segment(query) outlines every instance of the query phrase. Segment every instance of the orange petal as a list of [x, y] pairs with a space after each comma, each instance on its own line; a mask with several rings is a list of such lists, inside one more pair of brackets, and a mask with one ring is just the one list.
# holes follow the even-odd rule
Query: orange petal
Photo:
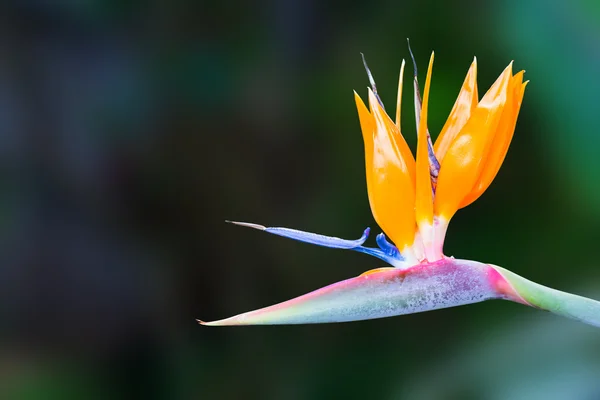
[[502, 116], [480, 176], [474, 187], [467, 197], [460, 203], [460, 208], [467, 206], [480, 197], [489, 186], [495, 177], [503, 162], [512, 139], [524, 91], [524, 86], [522, 82], [524, 70], [512, 77], [509, 89], [507, 95], [507, 101], [503, 111]]
[[436, 261], [429, 259], [428, 251], [428, 244], [432, 239], [433, 209], [433, 190], [430, 172], [427, 132], [427, 124], [428, 104], [434, 53], [432, 53], [428, 68], [424, 91], [420, 122], [419, 121], [416, 166], [416, 193], [415, 214], [420, 233], [425, 246], [426, 255], [429, 261]]
[[372, 165], [373, 151], [373, 145], [374, 123], [373, 117], [358, 94], [354, 90], [354, 96], [357, 108], [365, 149], [365, 160], [368, 171]]
[[455, 103], [446, 122], [437, 139], [434, 146], [434, 152], [440, 164], [450, 145], [456, 136], [467, 122], [472, 112], [476, 107], [478, 103], [477, 82], [476, 83], [477, 73], [477, 60], [474, 58]]
[[471, 191], [480, 175], [484, 165], [486, 157], [502, 115], [507, 96], [507, 92], [512, 76], [512, 61], [484, 96], [461, 131], [456, 136], [450, 145], [441, 164], [434, 206], [436, 216], [440, 216], [443, 220], [449, 221], [465, 198]]
[[404, 139], [396, 126], [382, 108], [373, 93], [369, 88], [369, 97], [372, 115], [355, 92], [355, 100], [357, 104], [365, 146], [366, 172], [369, 201], [374, 218], [383, 231], [392, 239], [400, 251], [413, 243], [415, 230], [414, 221], [414, 159]]
[[402, 97], [403, 81], [403, 77], [405, 64], [405, 60], [403, 58], [401, 65], [399, 77], [398, 91], [397, 96], [396, 119], [396, 125], [399, 131], [401, 130], [400, 122], [401, 120], [401, 103]]

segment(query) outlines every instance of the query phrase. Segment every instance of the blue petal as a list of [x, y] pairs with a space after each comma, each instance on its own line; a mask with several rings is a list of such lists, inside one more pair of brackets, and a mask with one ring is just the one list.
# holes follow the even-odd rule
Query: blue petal
[[389, 242], [387, 240], [384, 233], [380, 233], [380, 234], [376, 236], [376, 242], [383, 252], [389, 256], [394, 257], [398, 257], [400, 253], [396, 246]]
[[395, 257], [389, 255], [385, 253], [380, 249], [370, 248], [360, 246], [353, 249], [352, 250], [373, 256], [382, 260], [397, 268], [405, 268], [406, 266], [404, 262], [404, 258], [398, 252]]
[[370, 70], [367, 64], [365, 57], [363, 53], [361, 53], [361, 55], [365, 69], [367, 73], [368, 77], [373, 93], [381, 106], [385, 111], [385, 108], [383, 103], [378, 94], [376, 85], [374, 79]]
[[319, 234], [301, 231], [293, 229], [277, 227], [266, 227], [261, 225], [249, 223], [230, 221], [226, 221], [233, 224], [252, 228], [264, 231], [273, 234], [304, 242], [326, 247], [342, 249], [353, 249], [362, 245], [368, 237], [370, 231], [370, 227], [365, 230], [360, 238], [356, 240], [347, 240], [335, 237], [331, 237]]
[[319, 234], [301, 231], [293, 229], [277, 227], [266, 227], [262, 225], [250, 223], [230, 221], [226, 222], [263, 231], [280, 236], [308, 243], [331, 248], [351, 250], [367, 254], [380, 259], [396, 267], [405, 268], [403, 261], [404, 259], [395, 246], [388, 242], [383, 238], [383, 242], [378, 238], [378, 243], [383, 250], [372, 248], [363, 247], [362, 245], [366, 240], [370, 232], [370, 228], [365, 229], [361, 238], [354, 240], [347, 240], [335, 237], [331, 237]]

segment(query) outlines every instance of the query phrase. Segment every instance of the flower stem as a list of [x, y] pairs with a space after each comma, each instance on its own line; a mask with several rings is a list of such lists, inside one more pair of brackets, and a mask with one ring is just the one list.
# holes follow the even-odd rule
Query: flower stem
[[559, 315], [570, 318], [598, 327], [600, 327], [600, 302], [592, 299], [560, 291], [535, 283], [501, 267], [494, 266], [513, 287], [518, 294], [531, 306]]

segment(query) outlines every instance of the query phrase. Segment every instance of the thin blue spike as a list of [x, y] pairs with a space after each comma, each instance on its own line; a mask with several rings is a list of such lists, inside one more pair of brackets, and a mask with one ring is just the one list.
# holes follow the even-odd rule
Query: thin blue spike
[[435, 194], [435, 188], [437, 185], [437, 180], [439, 176], [440, 164], [435, 154], [432, 144], [431, 139], [428, 132], [428, 155], [430, 170], [430, 178], [431, 176], [433, 194]]
[[[262, 225], [242, 222], [226, 221], [226, 222], [241, 226], [248, 227], [303, 242], [331, 248], [351, 250], [370, 255], [386, 262], [395, 267], [406, 267], [403, 263], [404, 259], [396, 248], [390, 243], [386, 241], [390, 247], [387, 248], [387, 252], [379, 249], [364, 247], [362, 245], [366, 240], [370, 232], [370, 228], [365, 229], [362, 236], [356, 240], [347, 240], [335, 237], [331, 237], [319, 234], [301, 231], [293, 229], [277, 227], [266, 227]], [[378, 242], [381, 248], [381, 246], [387, 246]]]
[[366, 240], [370, 232], [370, 228], [365, 229], [362, 236], [356, 240], [347, 240], [335, 237], [331, 237], [319, 234], [301, 231], [287, 228], [274, 227], [272, 228], [266, 228], [265, 231], [266, 232], [285, 237], [304, 242], [332, 248], [347, 249], [352, 249], [362, 245]]
[[288, 228], [276, 227], [266, 227], [261, 225], [249, 223], [230, 221], [226, 221], [233, 224], [252, 228], [264, 231], [276, 235], [304, 242], [326, 247], [344, 249], [352, 249], [362, 245], [367, 239], [370, 232], [370, 228], [366, 228], [360, 238], [356, 240], [347, 240], [335, 237], [331, 237], [319, 234], [302, 231]]
[[410, 44], [410, 42], [409, 38], [407, 38], [407, 42], [409, 51], [413, 64], [414, 77], [416, 78], [418, 74], [416, 61], [415, 60]]
[[[430, 170], [430, 176], [432, 184], [432, 191], [434, 195], [440, 168], [440, 164], [435, 155], [432, 142], [429, 132], [427, 130], [428, 155]], [[407, 38], [407, 42], [410, 55], [413, 63], [414, 75], [414, 88], [416, 97], [419, 103], [414, 106], [419, 108], [416, 110], [417, 124], [418, 125], [418, 120], [420, 116], [420, 109], [422, 102], [418, 81], [417, 74], [418, 74], [416, 62], [411, 48], [409, 38]]]
[[364, 66], [367, 73], [370, 84], [373, 92], [376, 98], [383, 109], [385, 110], [384, 104], [383, 103], [379, 96], [375, 82], [371, 72], [367, 64], [364, 54], [361, 51], [361, 55]]

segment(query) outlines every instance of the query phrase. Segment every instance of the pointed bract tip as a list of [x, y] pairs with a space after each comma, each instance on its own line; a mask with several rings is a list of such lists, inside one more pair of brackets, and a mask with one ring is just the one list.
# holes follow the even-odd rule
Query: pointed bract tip
[[263, 231], [267, 229], [265, 226], [258, 224], [242, 222], [226, 220], [225, 222], [228, 223], [235, 225], [252, 228], [255, 229]]
[[201, 319], [196, 319], [196, 321], [200, 324], [198, 325], [207, 326], [219, 326], [222, 324], [223, 320], [211, 321], [210, 322], [199, 320]]
[[239, 317], [244, 314], [240, 314], [240, 315], [224, 319], [217, 320], [211, 321], [204, 321], [197, 319], [196, 320], [200, 325], [205, 326], [212, 326], [210, 327], [219, 326], [224, 326], [243, 325], [240, 321]]
[[366, 59], [363, 53], [362, 52], [360, 53], [362, 58], [363, 64], [368, 76], [369, 82], [375, 93], [377, 93], [377, 90], [375, 82], [371, 72], [366, 61]]
[[220, 321], [214, 321], [208, 322], [197, 319], [195, 320], [200, 324], [198, 325], [207, 326], [221, 326]]
[[409, 38], [407, 38], [407, 42], [409, 51], [412, 61], [413, 65], [414, 75], [416, 78], [418, 74], [417, 66], [412, 50], [410, 44]]

